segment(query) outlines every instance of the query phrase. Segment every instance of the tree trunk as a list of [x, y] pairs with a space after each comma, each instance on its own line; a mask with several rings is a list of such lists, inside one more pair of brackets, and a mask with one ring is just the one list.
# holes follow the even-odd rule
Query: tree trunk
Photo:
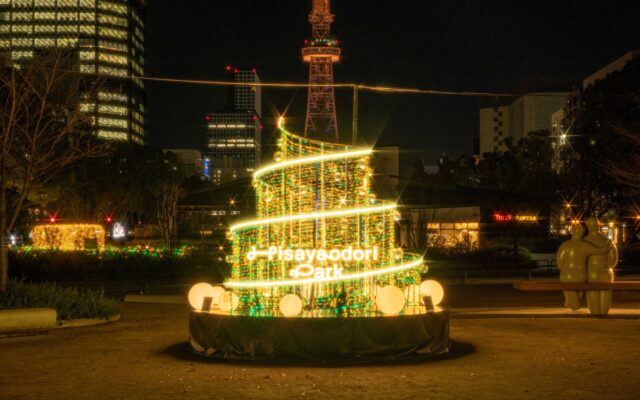
[[519, 251], [518, 246], [518, 235], [516, 229], [516, 224], [514, 221], [512, 228], [512, 235], [514, 250], [514, 259], [516, 268], [518, 268], [520, 263]]
[[7, 227], [7, 204], [5, 187], [4, 182], [0, 182], [0, 293], [7, 291], [8, 281], [8, 245], [6, 241]]

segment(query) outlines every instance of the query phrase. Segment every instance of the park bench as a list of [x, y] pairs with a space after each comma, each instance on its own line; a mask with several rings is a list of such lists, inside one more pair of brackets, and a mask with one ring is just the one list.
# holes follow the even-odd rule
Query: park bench
[[513, 288], [524, 291], [553, 291], [576, 290], [602, 290], [625, 291], [640, 291], [640, 281], [616, 281], [607, 283], [589, 282], [571, 282], [549, 281], [513, 281]]
[[513, 281], [513, 288], [524, 291], [553, 291], [576, 290], [584, 291], [595, 290], [628, 291], [640, 291], [640, 281], [617, 281], [605, 283], [595, 282], [571, 282], [549, 281]]

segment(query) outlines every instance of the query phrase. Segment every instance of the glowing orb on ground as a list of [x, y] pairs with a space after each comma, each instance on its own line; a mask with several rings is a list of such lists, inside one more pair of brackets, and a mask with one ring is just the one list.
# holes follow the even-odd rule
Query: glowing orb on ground
[[203, 303], [205, 297], [210, 297], [215, 300], [215, 290], [211, 285], [207, 283], [198, 283], [191, 288], [188, 294], [188, 300], [191, 307], [197, 310], [201, 310]]
[[441, 284], [434, 280], [426, 280], [421, 283], [420, 288], [420, 292], [421, 296], [431, 296], [432, 300], [434, 306], [440, 304], [443, 299], [444, 295], [444, 290]]
[[294, 294], [286, 294], [281, 300], [279, 304], [279, 308], [282, 314], [286, 317], [297, 316], [302, 310], [303, 304], [301, 298]]
[[225, 293], [225, 289], [223, 287], [219, 286], [213, 286], [212, 303], [212, 305], [219, 305], [219, 302], [221, 295]]
[[234, 310], [238, 307], [239, 302], [239, 298], [234, 292], [226, 291], [219, 296], [218, 303], [221, 310], [230, 312]]
[[376, 300], [376, 304], [378, 308], [382, 313], [387, 314], [397, 314], [401, 312], [405, 305], [405, 295], [403, 291], [399, 288], [395, 286], [384, 286], [378, 293]]

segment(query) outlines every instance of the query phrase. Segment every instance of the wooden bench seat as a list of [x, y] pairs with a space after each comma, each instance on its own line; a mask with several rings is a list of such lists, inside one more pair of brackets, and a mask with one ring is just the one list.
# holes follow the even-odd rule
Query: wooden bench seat
[[625, 291], [640, 291], [640, 281], [616, 281], [609, 283], [585, 282], [571, 282], [549, 281], [513, 281], [513, 288], [524, 291], [552, 291], [575, 290], [602, 290]]

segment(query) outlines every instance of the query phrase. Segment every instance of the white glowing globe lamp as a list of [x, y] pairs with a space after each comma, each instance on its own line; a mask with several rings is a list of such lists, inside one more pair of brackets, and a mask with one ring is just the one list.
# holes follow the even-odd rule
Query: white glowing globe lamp
[[376, 304], [379, 310], [384, 314], [390, 315], [397, 314], [401, 312], [405, 305], [405, 295], [403, 291], [399, 288], [395, 286], [386, 286], [380, 289], [376, 298]]
[[294, 294], [287, 294], [281, 299], [279, 304], [279, 308], [282, 314], [286, 317], [291, 317], [299, 315], [302, 310], [303, 304], [301, 298]]
[[434, 280], [424, 280], [420, 285], [420, 296], [430, 296], [432, 300], [434, 306], [440, 304], [443, 299], [444, 295], [444, 290], [441, 284]]
[[198, 283], [191, 288], [188, 294], [188, 301], [192, 308], [196, 310], [201, 310], [203, 303], [205, 297], [211, 297], [213, 300], [215, 295], [214, 288], [210, 284], [206, 283]]
[[239, 302], [239, 298], [234, 292], [226, 291], [219, 296], [218, 302], [220, 310], [230, 312], [234, 310], [238, 307]]
[[219, 305], [220, 296], [226, 291], [223, 287], [219, 286], [214, 286], [213, 289], [212, 301], [212, 305], [220, 306]]

